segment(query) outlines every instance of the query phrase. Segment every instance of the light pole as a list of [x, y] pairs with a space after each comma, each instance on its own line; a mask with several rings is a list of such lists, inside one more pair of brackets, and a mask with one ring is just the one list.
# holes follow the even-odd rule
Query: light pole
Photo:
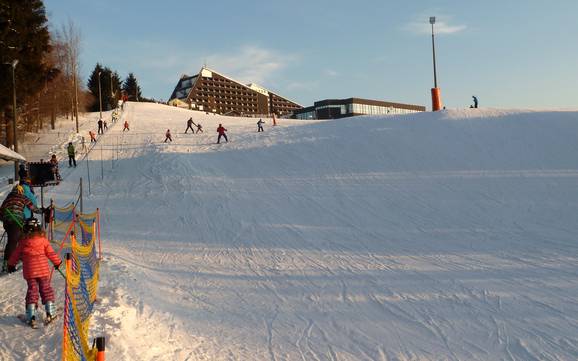
[[435, 17], [428, 18], [432, 28], [432, 49], [433, 61], [434, 83], [434, 88], [431, 89], [432, 101], [432, 110], [437, 111], [442, 108], [441, 101], [441, 92], [437, 84], [437, 73], [436, 64], [435, 47], [434, 26], [436, 19]]
[[98, 74], [98, 78], [99, 96], [99, 105], [100, 115], [99, 119], [102, 119], [102, 104], [101, 87], [101, 73], [103, 72], [99, 72]]
[[113, 74], [111, 70], [110, 72], [110, 90], [111, 98], [113, 99], [113, 103], [112, 106], [115, 107], [116, 107], [114, 100], [115, 100], [114, 94], [113, 91]]
[[[16, 58], [12, 63], [4, 63], [7, 65], [11, 65], [12, 69], [12, 74], [13, 96], [13, 122], [12, 120], [13, 128], [13, 150], [18, 153], [17, 135], [17, 131], [16, 127], [17, 123], [17, 111], [16, 104], [17, 106], [16, 97], [16, 90], [15, 73], [15, 69], [19, 62]], [[18, 161], [14, 161], [14, 180], [17, 181], [18, 179]]]

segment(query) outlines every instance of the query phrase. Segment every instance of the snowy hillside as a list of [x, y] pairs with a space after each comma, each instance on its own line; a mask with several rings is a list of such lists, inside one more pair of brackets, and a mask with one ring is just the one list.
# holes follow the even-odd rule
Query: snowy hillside
[[[121, 121], [129, 120], [131, 131], [123, 133], [120, 121], [101, 138], [90, 156], [91, 194], [85, 202], [85, 209], [102, 208], [104, 261], [92, 336], [104, 333], [107, 338], [107, 360], [266, 360], [270, 361], [441, 360], [578, 360], [578, 112], [467, 110], [385, 117], [362, 117], [319, 122], [281, 120], [276, 128], [267, 120], [264, 133], [256, 133], [256, 119], [221, 117], [161, 105], [128, 103]], [[0, 278], [0, 360], [59, 359], [62, 330], [30, 330], [13, 317], [22, 311], [26, 285], [20, 273]], [[73, 198], [80, 177], [87, 178], [87, 165], [85, 161], [72, 171], [64, 167], [66, 181], [48, 194], [62, 204]], [[190, 115], [205, 128], [202, 134], [182, 134]], [[215, 145], [218, 122], [228, 129], [231, 143]], [[173, 132], [174, 143], [162, 144], [167, 127]], [[63, 282], [58, 277], [54, 283], [61, 301]]]

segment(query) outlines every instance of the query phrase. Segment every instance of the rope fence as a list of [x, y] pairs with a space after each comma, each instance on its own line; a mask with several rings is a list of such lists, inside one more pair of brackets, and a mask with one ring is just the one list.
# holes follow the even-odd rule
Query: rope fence
[[[92, 213], [76, 213], [76, 205], [77, 201], [62, 208], [52, 205], [52, 213], [50, 228], [51, 241], [58, 239], [60, 244], [58, 253], [66, 256], [66, 277], [64, 298], [62, 353], [62, 361], [83, 361], [104, 360], [104, 337], [97, 337], [90, 347], [89, 334], [90, 323], [98, 293], [99, 268], [101, 259], [100, 220], [100, 209]], [[81, 236], [77, 240], [77, 235]]]

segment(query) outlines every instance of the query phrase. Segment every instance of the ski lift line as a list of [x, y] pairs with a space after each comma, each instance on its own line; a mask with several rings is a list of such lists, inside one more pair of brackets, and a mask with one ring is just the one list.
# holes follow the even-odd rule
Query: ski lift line
[[[92, 150], [96, 144], [91, 144], [85, 149], [87, 149], [80, 159], [77, 160], [77, 162], [80, 162], [84, 160]], [[61, 173], [61, 178], [64, 179], [74, 171], [70, 168], [68, 171], [64, 172]], [[119, 119], [119, 122], [122, 117], [124, 113], [122, 110]], [[99, 137], [97, 141], [101, 139], [103, 137]], [[111, 126], [111, 127], [114, 126], [114, 122]], [[62, 161], [66, 161], [63, 158]], [[107, 132], [108, 134], [108, 130], [107, 128]]]

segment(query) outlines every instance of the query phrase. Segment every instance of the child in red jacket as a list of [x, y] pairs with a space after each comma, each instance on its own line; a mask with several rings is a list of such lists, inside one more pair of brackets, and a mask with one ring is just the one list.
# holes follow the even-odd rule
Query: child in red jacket
[[220, 141], [221, 137], [224, 137], [225, 141], [228, 142], [227, 136], [225, 132], [228, 130], [221, 125], [223, 124], [219, 124], [219, 127], [217, 128], [218, 136], [217, 144], [220, 144]]
[[39, 291], [43, 302], [41, 303], [45, 305], [46, 316], [45, 321], [50, 322], [56, 318], [54, 304], [55, 296], [54, 291], [50, 284], [50, 271], [47, 257], [53, 263], [56, 269], [60, 266], [61, 260], [54, 251], [44, 233], [38, 220], [32, 218], [27, 220], [24, 226], [25, 235], [20, 241], [16, 249], [12, 254], [8, 262], [9, 271], [14, 271], [17, 263], [20, 259], [23, 264], [23, 277], [26, 281], [28, 285], [25, 301], [26, 301], [26, 321], [31, 327], [36, 327], [36, 318], [35, 316], [38, 298]]

